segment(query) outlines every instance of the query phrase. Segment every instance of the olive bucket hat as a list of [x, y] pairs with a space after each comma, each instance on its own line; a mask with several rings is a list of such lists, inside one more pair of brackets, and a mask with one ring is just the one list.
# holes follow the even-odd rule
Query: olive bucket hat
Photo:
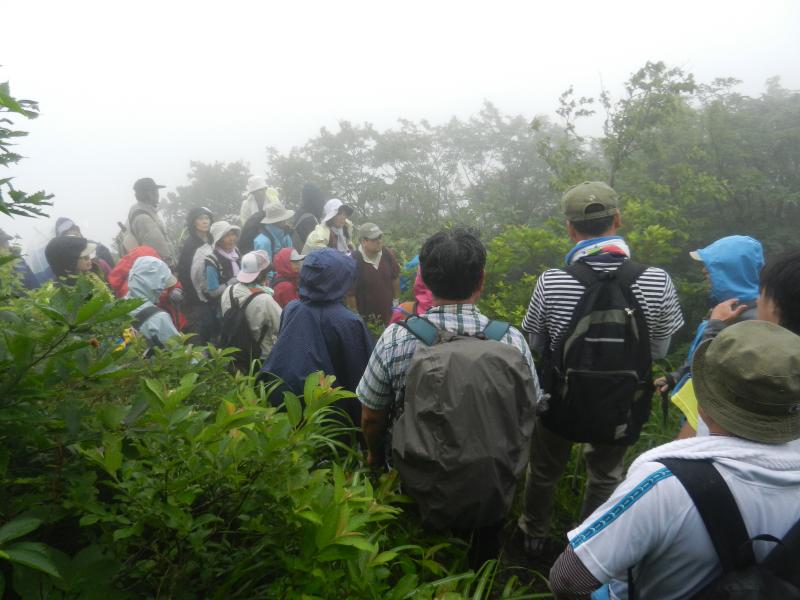
[[693, 382], [698, 403], [712, 419], [729, 432], [739, 437], [762, 443], [784, 443], [800, 438], [800, 337], [784, 328], [769, 322], [752, 320], [739, 323], [726, 328], [714, 339], [702, 343], [695, 352], [692, 363]]

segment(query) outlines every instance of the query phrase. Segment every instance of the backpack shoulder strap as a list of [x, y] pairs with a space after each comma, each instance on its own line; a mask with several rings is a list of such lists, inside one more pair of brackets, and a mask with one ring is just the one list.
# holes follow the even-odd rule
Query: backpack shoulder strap
[[765, 568], [772, 572], [783, 579], [791, 582], [796, 586], [800, 586], [800, 521], [799, 519], [784, 536], [780, 542], [767, 556], [761, 564]]
[[271, 246], [271, 258], [274, 258], [274, 254], [278, 252], [276, 249], [279, 245], [277, 240], [273, 234], [269, 229], [266, 223], [262, 229], [262, 230], [265, 235], [269, 238]]
[[508, 332], [510, 326], [507, 322], [490, 320], [487, 324], [482, 333], [488, 339], [496, 341], [502, 341], [502, 340]]
[[418, 339], [428, 346], [432, 346], [438, 341], [439, 335], [438, 328], [425, 318], [413, 316], [397, 324], [405, 328], [413, 334]]
[[240, 308], [244, 311], [248, 305], [252, 302], [254, 298], [265, 293], [260, 290], [252, 293], [241, 303]]
[[624, 261], [616, 271], [616, 278], [624, 287], [629, 288], [644, 272], [648, 268], [647, 266], [629, 259]]
[[668, 458], [657, 460], [666, 466], [679, 480], [696, 506], [715, 548], [724, 572], [728, 572], [755, 563], [755, 559], [747, 530], [736, 502], [723, 478], [710, 460], [696, 460]]
[[587, 289], [596, 283], [599, 279], [597, 274], [594, 269], [581, 259], [564, 268], [564, 270], [571, 275], [587, 288]]
[[166, 312], [157, 306], [153, 305], [145, 308], [135, 315], [133, 323], [134, 327], [138, 329], [151, 317], [159, 312]]

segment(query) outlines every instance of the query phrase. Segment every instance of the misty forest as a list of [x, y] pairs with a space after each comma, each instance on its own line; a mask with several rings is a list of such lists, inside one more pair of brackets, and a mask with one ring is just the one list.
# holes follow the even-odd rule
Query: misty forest
[[[465, 539], [423, 527], [395, 472], [369, 470], [362, 451], [343, 443], [334, 402], [353, 395], [325, 373], [308, 373], [302, 395], [285, 392], [276, 406], [268, 400], [277, 387], [256, 382], [257, 366], [248, 374], [231, 370], [232, 350], [193, 344], [190, 336], [148, 353], [142, 338], [122, 339], [139, 300], [115, 298], [104, 286], [84, 277], [69, 286], [49, 282], [31, 291], [24, 288], [13, 243], [0, 259], [0, 598], [44, 599], [203, 598], [508, 598], [551, 598], [546, 576], [577, 520], [585, 481], [578, 444], [557, 490], [553, 530], [542, 557], [527, 559], [516, 527], [521, 491], [504, 529], [501, 557], [470, 569]], [[620, 194], [622, 234], [638, 261], [667, 270], [676, 286], [686, 323], [672, 342], [669, 357], [654, 364], [655, 375], [681, 364], [697, 325], [710, 309], [702, 269], [687, 253], [726, 235], [749, 235], [761, 241], [766, 258], [796, 246], [800, 217], [800, 93], [784, 88], [778, 78], [768, 79], [758, 97], [739, 94], [735, 78], [698, 82], [690, 72], [658, 62], [649, 62], [630, 76], [618, 96], [599, 89], [591, 98], [566, 89], [553, 115], [507, 115], [488, 101], [471, 116], [438, 123], [401, 119], [384, 131], [368, 123], [340, 122], [286, 152], [265, 145], [265, 164], [190, 161], [185, 184], [163, 196], [158, 209], [177, 247], [185, 237], [186, 214], [204, 205], [219, 219], [237, 222], [249, 177], [263, 175], [288, 209], [298, 209], [306, 183], [354, 208], [353, 223], [376, 222], [401, 266], [413, 259], [429, 234], [462, 224], [476, 229], [487, 249], [486, 280], [478, 306], [485, 316], [520, 326], [539, 274], [562, 263], [571, 245], [559, 204], [562, 192], [582, 181], [605, 181]], [[22, 159], [15, 146], [39, 111], [38, 103], [6, 83], [0, 85], [0, 212], [19, 220], [49, 217], [53, 197], [45, 190], [20, 190], [14, 183], [14, 168]], [[674, 439], [679, 427], [679, 411], [655, 394], [651, 415], [638, 442], [627, 450], [626, 465], [647, 449]], [[369, 322], [371, 334], [379, 337], [384, 324]], [[402, 274], [413, 279], [416, 266]], [[400, 301], [413, 297], [405, 288]]]

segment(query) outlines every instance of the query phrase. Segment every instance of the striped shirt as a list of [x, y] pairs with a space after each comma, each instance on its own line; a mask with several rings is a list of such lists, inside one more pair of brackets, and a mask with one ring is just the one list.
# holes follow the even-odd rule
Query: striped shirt
[[[390, 411], [390, 422], [402, 412], [406, 376], [417, 344], [417, 339], [410, 331], [398, 324], [392, 324], [384, 332], [376, 344], [356, 392], [361, 403], [375, 411]], [[426, 312], [425, 317], [438, 328], [460, 334], [475, 335], [483, 331], [489, 322], [488, 318], [480, 313], [474, 304], [453, 304], [433, 307]], [[540, 395], [537, 378], [531, 353], [523, 335], [512, 326], [501, 341], [518, 349], [531, 369], [537, 401]]]
[[[553, 350], [570, 323], [574, 311], [585, 290], [585, 286], [563, 269], [551, 269], [544, 272], [538, 279], [522, 325], [523, 331], [548, 339]], [[649, 266], [630, 287], [644, 314], [651, 340], [660, 340], [669, 339], [684, 323], [676, 291], [669, 275], [661, 269]], [[595, 270], [611, 271], [616, 270], [625, 259], [611, 256], [605, 256], [592, 260], [584, 261]]]

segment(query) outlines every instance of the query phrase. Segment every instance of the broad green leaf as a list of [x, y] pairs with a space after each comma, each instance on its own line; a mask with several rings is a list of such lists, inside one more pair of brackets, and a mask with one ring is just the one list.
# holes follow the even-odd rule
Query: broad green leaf
[[343, 536], [340, 536], [334, 539], [331, 543], [336, 545], [351, 546], [361, 550], [372, 552], [376, 552], [377, 547], [367, 539], [360, 535], [347, 535]]
[[390, 562], [395, 559], [399, 554], [395, 551], [390, 550], [382, 552], [377, 555], [369, 561], [370, 566], [375, 566], [383, 564]]
[[141, 299], [126, 299], [122, 300], [118, 300], [112, 305], [109, 308], [105, 309], [92, 319], [92, 322], [96, 324], [105, 322], [120, 318], [126, 315], [139, 306], [145, 301]]
[[68, 323], [68, 318], [57, 310], [47, 305], [39, 303], [34, 303], [35, 308], [47, 315], [50, 319], [59, 323], [66, 324]]
[[103, 426], [107, 429], [117, 429], [121, 424], [128, 410], [127, 407], [117, 404], [106, 404], [97, 409], [96, 413]]
[[157, 380], [149, 378], [144, 378], [145, 389], [152, 398], [157, 400], [160, 406], [163, 406], [165, 402], [165, 392], [163, 384]]
[[334, 494], [334, 501], [337, 503], [341, 503], [344, 499], [344, 491], [345, 477], [342, 469], [336, 462], [333, 466]]
[[75, 324], [78, 325], [85, 323], [94, 317], [99, 314], [106, 302], [106, 298], [97, 293], [87, 302], [79, 308], [76, 314]]
[[21, 564], [48, 574], [54, 577], [60, 578], [61, 576], [52, 559], [49, 547], [44, 544], [36, 542], [19, 542], [10, 545], [4, 548], [5, 553], [11, 562]]
[[6, 542], [23, 536], [37, 529], [43, 521], [34, 517], [18, 517], [0, 527], [0, 545]]
[[300, 517], [309, 521], [317, 525], [322, 525], [323, 522], [319, 515], [315, 512], [310, 510], [306, 510], [295, 513]]
[[302, 409], [300, 401], [294, 393], [288, 391], [283, 393], [284, 404], [287, 410], [290, 422], [295, 427], [297, 427], [301, 420], [302, 416]]
[[116, 479], [116, 473], [122, 464], [121, 435], [107, 433], [103, 435], [103, 466], [108, 473]]
[[6, 347], [18, 368], [22, 368], [26, 367], [32, 362], [35, 343], [34, 339], [28, 335], [6, 335]]
[[131, 527], [123, 528], [115, 530], [113, 536], [113, 540], [117, 541], [128, 538], [139, 533], [139, 528], [133, 526]]
[[402, 577], [394, 587], [390, 596], [391, 600], [398, 600], [411, 597], [416, 594], [416, 589], [418, 585], [418, 576], [412, 573], [408, 573]]

